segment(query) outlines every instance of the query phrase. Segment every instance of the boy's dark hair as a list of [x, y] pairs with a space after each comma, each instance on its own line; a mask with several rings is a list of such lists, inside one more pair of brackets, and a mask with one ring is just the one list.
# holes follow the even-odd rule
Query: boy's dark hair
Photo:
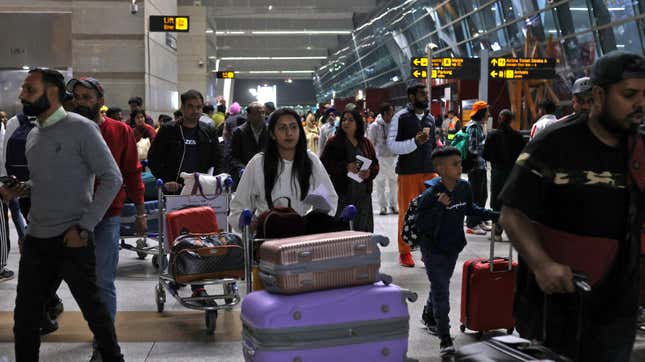
[[160, 114], [158, 118], [158, 121], [159, 125], [162, 125], [172, 121], [173, 119], [169, 115], [165, 114]]
[[181, 105], [183, 106], [188, 100], [193, 99], [199, 99], [203, 102], [204, 100], [202, 95], [199, 91], [192, 89], [181, 94]]
[[482, 121], [485, 115], [488, 110], [488, 108], [485, 108], [478, 110], [475, 114], [471, 116], [471, 118], [477, 121]]
[[546, 114], [554, 114], [556, 110], [556, 104], [551, 100], [547, 98], [548, 99], [545, 99], [539, 103], [539, 108], [543, 109], [544, 110]]
[[431, 155], [431, 160], [434, 166], [439, 160], [449, 157], [454, 156], [462, 157], [460, 151], [456, 148], [452, 146], [446, 146], [448, 147], [438, 148], [433, 151]]
[[177, 110], [173, 112], [173, 116], [176, 118], [181, 118], [183, 116], [183, 112], [182, 114], [181, 110]]
[[222, 104], [219, 104], [217, 107], [217, 112], [226, 113], [226, 106]]
[[40, 73], [42, 77], [42, 81], [46, 87], [56, 87], [58, 90], [58, 98], [61, 103], [64, 101], [66, 93], [66, 88], [64, 80], [64, 76], [59, 72], [55, 70], [51, 69], [37, 68], [29, 70], [28, 74], [36, 73]]

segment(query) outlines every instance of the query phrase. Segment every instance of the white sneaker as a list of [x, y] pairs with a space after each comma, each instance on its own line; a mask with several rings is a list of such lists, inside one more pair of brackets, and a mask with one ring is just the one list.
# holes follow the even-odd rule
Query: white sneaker
[[485, 223], [485, 222], [481, 222], [483, 223], [480, 223], [479, 227], [483, 230], [487, 232], [488, 232], [492, 230], [492, 227]]
[[478, 235], [485, 235], [488, 233], [478, 225], [472, 228], [466, 228], [466, 232], [467, 234]]

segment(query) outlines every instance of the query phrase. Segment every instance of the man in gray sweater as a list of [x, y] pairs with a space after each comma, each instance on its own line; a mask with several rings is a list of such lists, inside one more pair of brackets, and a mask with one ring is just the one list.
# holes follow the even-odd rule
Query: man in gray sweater
[[30, 182], [4, 185], [0, 191], [5, 200], [30, 191], [31, 200], [30, 221], [22, 248], [14, 320], [15, 351], [17, 361], [38, 361], [40, 341], [39, 327], [45, 300], [57, 275], [61, 275], [68, 285], [98, 343], [98, 347], [104, 361], [123, 361], [114, 326], [106, 307], [99, 297], [96, 281], [93, 229], [103, 217], [122, 184], [121, 174], [96, 124], [75, 113], [67, 113], [61, 105], [65, 92], [64, 77], [55, 70], [32, 69], [25, 80], [20, 95], [24, 113], [29, 116], [37, 116], [38, 126], [29, 133], [26, 144], [26, 155], [30, 173]]

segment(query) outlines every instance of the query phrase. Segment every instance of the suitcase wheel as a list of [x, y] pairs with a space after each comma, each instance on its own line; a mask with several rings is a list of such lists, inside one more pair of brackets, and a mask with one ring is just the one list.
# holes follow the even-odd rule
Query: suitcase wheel
[[207, 330], [207, 334], [212, 335], [214, 334], [216, 327], [217, 314], [217, 310], [210, 310], [205, 312], [205, 321]]
[[461, 326], [460, 324], [460, 331], [463, 333], [465, 333], [466, 329], [466, 326], [462, 324]]
[[165, 291], [164, 291], [162, 286], [158, 284], [155, 288], [157, 311], [160, 313], [162, 313], [164, 309], [165, 297]]
[[510, 328], [506, 330], [506, 331], [508, 335], [512, 335], [514, 331], [514, 328]]

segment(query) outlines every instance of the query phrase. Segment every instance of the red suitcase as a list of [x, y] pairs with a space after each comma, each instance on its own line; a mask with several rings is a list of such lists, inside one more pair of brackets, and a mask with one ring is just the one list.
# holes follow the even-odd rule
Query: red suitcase
[[[485, 331], [500, 329], [506, 329], [510, 335], [514, 329], [514, 322], [512, 314], [517, 263], [512, 261], [512, 245], [509, 245], [509, 258], [502, 258], [494, 257], [494, 240], [491, 231], [491, 247], [490, 258], [477, 258], [468, 260], [463, 264], [460, 329], [463, 333], [467, 329], [477, 331], [479, 338]], [[492, 268], [489, 260], [493, 260]]]
[[217, 222], [215, 211], [211, 207], [205, 206], [187, 208], [167, 213], [166, 218], [166, 238], [169, 248], [173, 246], [175, 241], [181, 234], [192, 233], [211, 233], [220, 232]]

